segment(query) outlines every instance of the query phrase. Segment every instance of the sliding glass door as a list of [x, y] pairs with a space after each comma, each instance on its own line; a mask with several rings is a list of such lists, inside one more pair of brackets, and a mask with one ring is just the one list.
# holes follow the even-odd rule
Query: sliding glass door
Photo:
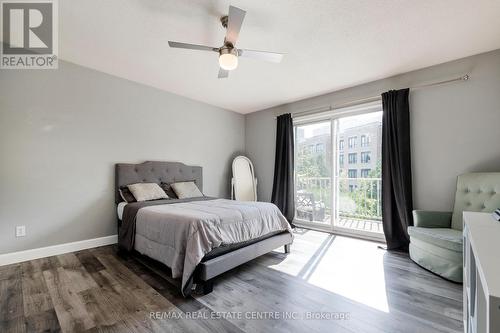
[[381, 104], [377, 102], [346, 109], [337, 110], [317, 119], [299, 118], [295, 125], [295, 137], [296, 157], [295, 161], [296, 185], [295, 193], [296, 201], [296, 211], [295, 222], [299, 225], [371, 238], [382, 239], [381, 208], [381, 142], [382, 120]]
[[333, 157], [332, 150], [332, 144], [331, 121], [320, 121], [322, 122], [311, 123], [295, 126], [296, 154], [295, 164], [296, 180], [296, 218], [307, 223], [315, 223], [327, 226], [331, 225], [332, 219], [332, 161]]
[[336, 187], [335, 195], [337, 202], [336, 218], [333, 225], [340, 231], [357, 234], [371, 236], [382, 235], [381, 202], [381, 145], [382, 123], [382, 111], [342, 117], [334, 121], [337, 128], [337, 143], [336, 157], [338, 166], [335, 179]]

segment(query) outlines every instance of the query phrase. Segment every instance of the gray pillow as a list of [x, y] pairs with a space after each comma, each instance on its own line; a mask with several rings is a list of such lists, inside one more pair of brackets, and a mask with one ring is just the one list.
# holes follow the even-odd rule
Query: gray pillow
[[154, 183], [137, 183], [135, 184], [127, 185], [128, 188], [138, 202], [145, 201], [155, 200], [160, 199], [168, 199], [167, 195], [158, 184]]
[[176, 194], [179, 199], [198, 197], [202, 197], [203, 193], [201, 192], [197, 186], [193, 181], [188, 181], [190, 182], [180, 182], [171, 184], [171, 187]]
[[170, 183], [166, 183], [162, 182], [160, 185], [160, 187], [164, 190], [168, 197], [172, 199], [176, 199], [177, 197], [177, 196], [171, 187], [171, 185]]
[[132, 193], [130, 191], [127, 186], [122, 186], [124, 187], [120, 187], [119, 192], [122, 199], [124, 201], [128, 203], [136, 202], [136, 200]]

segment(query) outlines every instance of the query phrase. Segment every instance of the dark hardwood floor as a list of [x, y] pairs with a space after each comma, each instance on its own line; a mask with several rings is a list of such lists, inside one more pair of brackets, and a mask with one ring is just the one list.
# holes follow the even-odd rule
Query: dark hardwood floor
[[380, 249], [376, 243], [298, 229], [291, 254], [285, 255], [281, 249], [261, 257], [217, 278], [212, 294], [183, 298], [180, 294], [177, 281], [171, 279], [164, 267], [144, 257], [119, 257], [113, 245], [0, 267], [0, 332], [263, 332], [462, 332], [462, 286], [442, 279], [418, 267], [405, 254], [389, 253]]

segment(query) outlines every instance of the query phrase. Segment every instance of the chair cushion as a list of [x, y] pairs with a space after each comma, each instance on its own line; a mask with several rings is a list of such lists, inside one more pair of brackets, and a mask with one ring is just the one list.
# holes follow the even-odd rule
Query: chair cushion
[[409, 246], [409, 250], [410, 258], [419, 265], [447, 279], [460, 283], [463, 281], [463, 272], [462, 268], [463, 264], [463, 260], [462, 253], [445, 249], [423, 241], [413, 238]]
[[416, 227], [410, 226], [408, 228], [408, 232], [411, 238], [415, 238], [425, 242], [427, 242], [440, 247], [443, 248], [458, 252], [462, 252], [462, 248], [463, 236], [462, 231], [446, 228], [430, 228]]
[[305, 212], [311, 212], [313, 211], [313, 207], [311, 206], [299, 206], [295, 209], [298, 211]]

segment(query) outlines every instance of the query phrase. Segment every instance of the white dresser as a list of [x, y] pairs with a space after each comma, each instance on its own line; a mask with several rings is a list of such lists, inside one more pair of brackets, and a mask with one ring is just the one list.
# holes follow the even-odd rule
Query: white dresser
[[500, 222], [496, 222], [489, 213], [464, 212], [464, 328], [466, 333], [500, 333]]

